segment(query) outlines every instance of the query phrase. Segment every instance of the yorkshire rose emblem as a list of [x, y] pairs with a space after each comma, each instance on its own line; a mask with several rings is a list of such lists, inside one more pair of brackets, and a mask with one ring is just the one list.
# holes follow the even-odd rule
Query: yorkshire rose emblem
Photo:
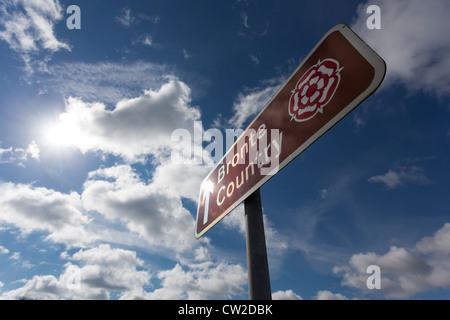
[[310, 68], [301, 78], [292, 92], [289, 104], [289, 113], [291, 117], [291, 121], [303, 122], [312, 119], [318, 112], [323, 113], [323, 109], [330, 101], [333, 97], [339, 85], [341, 77], [339, 72], [344, 68], [340, 68], [339, 62], [333, 59], [325, 59]]

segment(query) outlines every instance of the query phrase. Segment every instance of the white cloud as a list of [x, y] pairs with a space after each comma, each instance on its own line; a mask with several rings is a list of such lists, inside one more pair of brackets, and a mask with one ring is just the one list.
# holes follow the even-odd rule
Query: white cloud
[[[446, 32], [448, 28], [448, 16], [450, 12], [450, 2], [446, 0], [436, 0], [425, 2], [418, 0], [399, 0], [395, 1], [383, 0], [370, 0], [365, 4], [361, 4], [358, 8], [358, 17], [352, 27], [360, 36], [384, 58], [387, 64], [387, 77], [385, 85], [398, 81], [411, 90], [422, 90], [435, 93], [439, 96], [450, 94], [450, 76], [446, 70], [450, 70], [450, 57], [448, 53], [450, 49], [450, 39]], [[366, 25], [368, 17], [366, 10], [369, 5], [378, 5], [381, 10], [381, 30], [369, 30]]]
[[6, 149], [0, 148], [0, 163], [4, 164], [5, 163], [11, 163], [16, 162], [19, 158], [19, 160], [23, 159], [25, 152], [25, 150], [18, 148], [13, 149], [12, 147]]
[[145, 46], [151, 47], [154, 46], [154, 40], [152, 35], [147, 33], [145, 34], [143, 34], [138, 37], [137, 38], [137, 39], [132, 41], [133, 46], [134, 45], [138, 45], [139, 44]]
[[123, 25], [124, 27], [128, 27], [137, 19], [133, 16], [132, 16], [130, 8], [126, 8], [128, 7], [122, 9], [121, 14], [120, 16], [116, 17], [116, 21]]
[[[266, 214], [263, 214], [264, 229], [268, 254], [271, 259], [274, 263], [279, 261], [281, 256], [288, 248], [288, 243], [283, 235], [279, 233], [277, 229], [273, 225], [273, 224], [268, 218]], [[223, 225], [228, 228], [236, 230], [240, 233], [244, 235], [246, 231], [245, 226], [245, 207], [243, 203], [237, 207], [225, 217], [222, 221]]]
[[245, 122], [252, 119], [250, 117], [257, 115], [266, 105], [277, 91], [282, 83], [282, 79], [271, 79], [266, 81], [260, 86], [251, 89], [247, 89], [242, 93], [239, 94], [236, 100], [233, 105], [233, 117], [229, 120], [229, 124], [235, 128], [242, 128]]
[[60, 115], [59, 121], [53, 129], [55, 135], [63, 138], [65, 144], [76, 147], [83, 152], [94, 151], [100, 151], [121, 156], [131, 162], [143, 160], [146, 155], [151, 154], [158, 156], [170, 150], [172, 144], [171, 137], [173, 131], [180, 128], [193, 128], [195, 121], [199, 120], [200, 114], [198, 108], [191, 106], [190, 90], [187, 85], [175, 78], [170, 78], [168, 82], [163, 85], [157, 90], [146, 90], [143, 95], [133, 99], [125, 99], [118, 102], [114, 110], [108, 110], [104, 104], [98, 103], [87, 103], [80, 99], [70, 97], [67, 101], [66, 111]]
[[[290, 248], [289, 245], [293, 241], [289, 241], [286, 235], [279, 232], [274, 225], [269, 219], [267, 215], [263, 213], [264, 231], [265, 232], [266, 248], [271, 272], [276, 273], [281, 269], [283, 262], [283, 258]], [[245, 221], [245, 208], [244, 203], [237, 207], [224, 218], [221, 222], [225, 227], [237, 231], [245, 237], [246, 230]]]
[[189, 54], [186, 49], [183, 48], [182, 51], [184, 59], [187, 59], [185, 60], [192, 58], [192, 55]]
[[242, 203], [226, 216], [224, 218], [222, 221], [223, 225], [228, 228], [237, 231], [243, 235], [245, 235], [246, 230], [245, 229], [245, 208], [243, 203]]
[[266, 215], [263, 215], [265, 234], [269, 259], [273, 260], [272, 267], [274, 262], [280, 262], [281, 256], [285, 253], [288, 248], [288, 242], [285, 236], [278, 231], [274, 226], [272, 222], [268, 219]]
[[156, 167], [153, 179], [153, 184], [159, 188], [163, 188], [169, 190], [180, 197], [191, 199], [192, 201], [197, 202], [199, 198], [200, 186], [204, 179], [211, 170], [213, 166], [201, 165], [197, 165], [186, 163], [182, 163], [180, 164], [169, 161], [165, 161], [165, 162]]
[[243, 24], [245, 28], [249, 28], [248, 21], [248, 14], [245, 12], [241, 12], [241, 16], [240, 14], [242, 20], [242, 24]]
[[355, 254], [350, 258], [348, 265], [340, 266], [333, 269], [335, 273], [343, 275], [343, 280], [341, 284], [359, 289], [363, 292], [367, 293], [366, 281], [369, 276], [366, 272], [368, 266], [373, 265], [379, 265], [381, 272], [381, 290], [376, 290], [390, 298], [407, 298], [423, 292], [440, 288], [448, 288], [450, 284], [450, 242], [446, 240], [450, 239], [450, 224], [448, 223], [431, 237], [425, 237], [418, 242], [413, 248], [407, 248], [391, 247], [389, 251], [383, 255], [375, 254], [377, 253]]
[[194, 240], [194, 220], [190, 213], [183, 207], [180, 197], [160, 186], [144, 183], [128, 164], [98, 170], [90, 173], [88, 179], [85, 183], [82, 198], [83, 205], [85, 209], [99, 212], [109, 220], [122, 222], [130, 231], [139, 235], [148, 242], [153, 250], [160, 248], [181, 252], [194, 247], [200, 243]]
[[120, 292], [124, 294], [128, 291], [134, 291], [148, 284], [151, 276], [147, 270], [140, 270], [143, 266], [143, 261], [137, 257], [136, 252], [122, 249], [118, 249], [112, 248], [108, 245], [100, 245], [97, 247], [78, 251], [69, 259], [82, 265], [79, 267], [69, 262], [65, 264], [62, 272], [58, 278], [52, 275], [47, 275], [35, 276], [31, 279], [26, 281], [23, 287], [3, 293], [0, 297], [2, 299], [92, 299], [109, 299], [111, 292]]
[[252, 62], [256, 65], [258, 65], [260, 63], [260, 59], [255, 55], [251, 54], [249, 54], [249, 56]]
[[37, 161], [40, 161], [40, 151], [39, 147], [35, 141], [32, 141], [27, 147], [26, 149], [20, 148], [14, 148], [10, 147], [6, 149], [0, 147], [0, 164], [11, 163], [17, 163], [18, 166], [24, 166], [23, 162], [26, 162], [30, 157]]
[[9, 252], [10, 251], [6, 248], [0, 245], [0, 254], [8, 254]]
[[36, 81], [47, 87], [47, 91], [52, 90], [59, 91], [66, 98], [70, 96], [77, 97], [86, 102], [93, 102], [100, 101], [107, 104], [115, 105], [118, 101], [128, 98], [134, 98], [142, 94], [142, 88], [158, 90], [164, 82], [167, 82], [170, 77], [171, 71], [167, 66], [146, 62], [138, 61], [132, 63], [124, 64], [105, 62], [97, 63], [71, 62], [51, 64], [46, 73], [36, 75]]
[[9, 183], [0, 184], [0, 222], [5, 225], [11, 225], [19, 229], [23, 235], [27, 235], [33, 232], [38, 231], [48, 233], [46, 240], [58, 243], [62, 243], [68, 246], [82, 246], [95, 238], [83, 228], [89, 223], [89, 219], [83, 212], [79, 193], [73, 192], [69, 194], [64, 194], [51, 189], [34, 187], [29, 185]]
[[162, 19], [157, 15], [152, 15], [138, 14], [136, 15], [132, 14], [130, 7], [126, 7], [121, 10], [121, 14], [117, 17], [116, 16], [115, 20], [122, 25], [127, 28], [131, 26], [132, 24], [136, 24], [141, 22], [144, 21], [149, 21], [154, 24], [156, 24]]
[[371, 183], [378, 183], [376, 182], [384, 183], [388, 189], [394, 189], [394, 188], [410, 184], [421, 185], [427, 185], [432, 183], [426, 176], [423, 169], [419, 167], [415, 166], [407, 167], [406, 170], [397, 171], [389, 170], [386, 174], [374, 176], [367, 180]]
[[57, 278], [51, 275], [39, 276], [35, 275], [32, 279], [27, 281], [23, 287], [2, 293], [0, 299], [7, 300], [20, 300], [25, 299], [48, 300], [61, 299], [67, 294], [67, 289], [64, 284], [60, 282]]
[[211, 260], [210, 253], [209, 255], [209, 250], [205, 247], [199, 247], [199, 248], [195, 250], [195, 260], [198, 261], [202, 261]]
[[16, 260], [16, 261], [20, 260], [20, 252], [15, 252], [8, 258], [11, 260]]
[[28, 155], [32, 158], [38, 161], [40, 160], [40, 151], [39, 147], [35, 141], [32, 141], [28, 146], [26, 150], [26, 154], [28, 157]]
[[0, 39], [6, 41], [12, 50], [20, 54], [26, 63], [29, 72], [32, 69], [31, 64], [32, 57], [41, 51], [45, 54], [50, 54], [58, 51], [62, 49], [71, 51], [69, 45], [57, 39], [54, 30], [54, 25], [58, 22], [63, 19], [62, 8], [58, 0], [14, 0], [0, 3], [0, 10], [3, 16], [0, 23], [1, 28], [0, 33]]
[[137, 258], [136, 252], [122, 249], [113, 249], [108, 245], [100, 245], [92, 249], [80, 250], [72, 256], [71, 260], [79, 262], [82, 266], [80, 271], [81, 275], [81, 285], [87, 286], [91, 288], [102, 289], [113, 291], [126, 291], [141, 287], [149, 283], [150, 275], [146, 270], [137, 270], [145, 265], [142, 259]]
[[425, 237], [420, 240], [417, 244], [417, 249], [422, 253], [427, 254], [431, 253], [435, 253], [450, 254], [450, 223], [446, 223], [443, 228], [437, 231], [434, 236], [430, 237]]
[[[262, 23], [261, 19], [250, 19], [247, 8], [243, 8], [249, 6], [249, 3], [246, 1], [237, 1], [237, 3], [242, 2], [241, 8], [239, 17], [241, 22], [238, 34], [239, 36], [246, 37], [252, 39], [256, 37], [261, 37], [267, 35], [269, 28], [269, 21]], [[249, 19], [251, 22], [250, 24]]]
[[300, 295], [296, 294], [293, 290], [287, 290], [285, 291], [278, 291], [274, 293], [272, 293], [272, 299], [275, 300], [303, 300], [303, 299]]
[[54, 24], [63, 18], [62, 9], [58, 0], [16, 0], [2, 3], [0, 8], [4, 16], [1, 24], [4, 29], [0, 33], [0, 38], [6, 41], [12, 49], [18, 52], [28, 52], [38, 50], [39, 47], [54, 52], [63, 49], [69, 49], [68, 45], [57, 40], [53, 28]]
[[204, 262], [200, 263], [178, 264], [171, 270], [160, 271], [157, 275], [162, 284], [162, 287], [151, 292], [145, 294], [145, 299], [176, 300], [181, 300], [185, 299], [192, 300], [221, 299], [230, 299], [234, 296], [246, 293], [243, 287], [247, 284], [247, 272], [243, 267], [237, 264], [231, 264], [224, 262]]
[[144, 36], [141, 41], [142, 44], [148, 46], [152, 46], [153, 42], [152, 36], [148, 34], [144, 35]]
[[329, 291], [320, 291], [317, 293], [316, 300], [348, 300], [350, 299], [346, 297], [339, 293], [336, 294]]
[[14, 261], [15, 266], [16, 265], [20, 263], [20, 265], [24, 268], [30, 269], [36, 265], [31, 264], [30, 261], [26, 260], [23, 260], [21, 257], [21, 253], [19, 252], [15, 252], [7, 259]]

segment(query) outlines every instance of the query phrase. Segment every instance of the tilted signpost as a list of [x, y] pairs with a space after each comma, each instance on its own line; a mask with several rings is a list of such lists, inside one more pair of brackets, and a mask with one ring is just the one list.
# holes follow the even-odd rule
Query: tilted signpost
[[259, 188], [273, 176], [374, 92], [383, 81], [386, 71], [385, 62], [346, 25], [341, 24], [330, 29], [248, 127], [225, 156], [204, 180], [201, 186], [198, 206], [195, 236], [198, 240], [202, 236], [224, 217], [245, 200], [248, 269], [250, 299], [270, 299], [271, 295]]

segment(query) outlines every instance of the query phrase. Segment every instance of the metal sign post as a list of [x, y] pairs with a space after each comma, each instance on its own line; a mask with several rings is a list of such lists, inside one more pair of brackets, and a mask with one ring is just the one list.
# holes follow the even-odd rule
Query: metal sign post
[[259, 188], [245, 200], [245, 217], [246, 237], [247, 259], [249, 296], [250, 300], [271, 300], [272, 297], [266, 245], [260, 190]]

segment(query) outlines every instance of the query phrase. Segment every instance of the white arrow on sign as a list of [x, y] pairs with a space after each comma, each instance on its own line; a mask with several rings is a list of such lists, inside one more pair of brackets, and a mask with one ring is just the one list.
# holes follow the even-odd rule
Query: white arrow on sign
[[207, 224], [208, 218], [209, 204], [210, 194], [213, 193], [214, 189], [214, 184], [209, 180], [208, 179], [205, 183], [203, 198], [202, 202], [204, 203], [204, 214], [203, 225]]

